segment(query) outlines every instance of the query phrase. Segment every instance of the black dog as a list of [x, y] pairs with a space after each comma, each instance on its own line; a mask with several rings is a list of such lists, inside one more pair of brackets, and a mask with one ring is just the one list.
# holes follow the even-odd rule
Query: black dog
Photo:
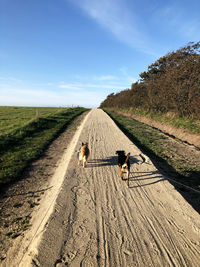
[[118, 151], [120, 150], [116, 151], [116, 153], [118, 156], [118, 163], [120, 170], [120, 176], [123, 180], [123, 172], [126, 172], [127, 174], [127, 183], [129, 187], [129, 183], [130, 169], [130, 164], [129, 157], [130, 159], [130, 154], [129, 152], [126, 156], [125, 153], [125, 151]]

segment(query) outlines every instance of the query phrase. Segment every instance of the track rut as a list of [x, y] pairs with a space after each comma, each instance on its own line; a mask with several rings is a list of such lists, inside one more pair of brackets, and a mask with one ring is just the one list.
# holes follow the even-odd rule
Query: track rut
[[[58, 197], [54, 209], [45, 228], [37, 253], [33, 253], [32, 262], [33, 266], [83, 266], [87, 267], [100, 266], [199, 266], [200, 258], [200, 216], [185, 200], [176, 190], [172, 184], [156, 169], [149, 158], [145, 155], [126, 137], [109, 117], [100, 108], [90, 112], [84, 124], [79, 138], [72, 156]], [[123, 150], [131, 153], [131, 167], [130, 184], [128, 188], [126, 181], [120, 179], [115, 150]], [[87, 167], [83, 168], [77, 165], [77, 152], [80, 147], [81, 142], [88, 142], [91, 153]]]

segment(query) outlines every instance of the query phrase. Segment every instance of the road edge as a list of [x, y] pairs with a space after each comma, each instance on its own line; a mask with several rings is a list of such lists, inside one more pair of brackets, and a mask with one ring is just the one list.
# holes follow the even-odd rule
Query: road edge
[[81, 124], [78, 128], [69, 145], [65, 152], [64, 152], [59, 164], [50, 180], [49, 186], [49, 190], [47, 190], [42, 201], [37, 210], [33, 214], [31, 222], [32, 226], [31, 228], [17, 245], [17, 249], [16, 246], [11, 248], [8, 252], [7, 258], [3, 266], [7, 266], [11, 267], [17, 266], [22, 267], [26, 266], [27, 267], [32, 266], [32, 260], [37, 257], [39, 245], [41, 241], [44, 232], [49, 219], [54, 210], [57, 198], [60, 192], [65, 176], [68, 166], [74, 151], [82, 130], [87, 119], [91, 112], [91, 110], [85, 117]]

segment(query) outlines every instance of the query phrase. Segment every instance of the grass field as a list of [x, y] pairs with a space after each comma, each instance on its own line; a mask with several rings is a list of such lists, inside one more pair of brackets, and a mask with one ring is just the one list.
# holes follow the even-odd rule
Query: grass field
[[74, 118], [83, 113], [87, 109], [81, 108], [40, 108], [18, 107], [0, 107], [0, 185], [7, 184], [16, 180], [19, 179], [22, 172], [30, 162], [40, 156], [44, 150], [56, 136], [66, 128]]
[[17, 129], [22, 127], [34, 120], [38, 118], [46, 117], [60, 112], [67, 109], [61, 108], [52, 108], [46, 107], [48, 108], [39, 107], [41, 108], [31, 107], [6, 107], [0, 106], [0, 136], [12, 133], [17, 130]]

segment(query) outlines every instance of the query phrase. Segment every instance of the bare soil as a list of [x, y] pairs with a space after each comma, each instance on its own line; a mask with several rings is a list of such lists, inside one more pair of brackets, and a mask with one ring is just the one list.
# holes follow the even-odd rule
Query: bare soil
[[78, 127], [86, 115], [86, 112], [75, 119], [73, 123], [55, 140], [52, 143], [42, 156], [37, 160], [32, 163], [22, 175], [20, 181], [1, 190], [0, 201], [0, 264], [3, 263], [6, 258], [8, 249], [14, 245], [16, 238], [24, 237], [25, 233], [31, 228], [31, 221], [33, 210], [37, 209], [43, 199], [45, 192], [51, 189], [49, 186], [49, 181], [59, 164], [63, 154], [67, 149]]
[[[1, 209], [1, 266], [7, 266], [98, 266], [199, 266], [200, 258], [200, 215], [185, 199], [176, 189], [174, 185], [162, 174], [156, 168], [150, 159], [145, 155], [125, 136], [108, 116], [101, 110], [92, 110], [81, 125], [77, 139], [73, 139], [76, 127], [63, 133], [51, 146], [42, 159], [36, 161], [24, 176], [24, 179], [15, 184], [6, 191], [1, 199], [0, 205]], [[38, 226], [38, 230], [19, 258], [17, 251], [27, 238], [27, 234], [34, 226], [33, 218], [38, 217], [38, 210], [49, 191], [53, 194], [54, 188], [50, 187], [49, 179], [61, 165], [60, 161], [65, 151], [70, 154], [69, 164], [65, 173], [64, 178], [57, 195], [47, 222], [42, 227]], [[128, 187], [126, 181], [119, 178], [119, 172], [115, 151], [121, 149], [131, 153], [131, 171], [130, 186]], [[79, 150], [81, 141], [88, 142], [91, 153], [88, 165], [85, 169], [77, 166], [77, 156], [75, 152]], [[74, 143], [72, 149], [68, 152], [68, 143], [71, 139]], [[194, 152], [189, 145], [188, 152], [192, 156]], [[40, 242], [33, 242], [40, 235]], [[39, 218], [42, 224], [45, 214]], [[62, 175], [58, 171], [57, 180]], [[82, 118], [78, 117], [76, 126]]]
[[179, 139], [200, 149], [200, 135], [198, 134], [192, 133], [185, 129], [173, 127], [171, 124], [160, 122], [140, 115], [132, 114], [124, 112], [118, 111], [114, 111], [117, 113], [134, 119], [151, 126], [152, 127], [154, 127], [160, 130], [164, 133], [173, 137], [175, 137]]

